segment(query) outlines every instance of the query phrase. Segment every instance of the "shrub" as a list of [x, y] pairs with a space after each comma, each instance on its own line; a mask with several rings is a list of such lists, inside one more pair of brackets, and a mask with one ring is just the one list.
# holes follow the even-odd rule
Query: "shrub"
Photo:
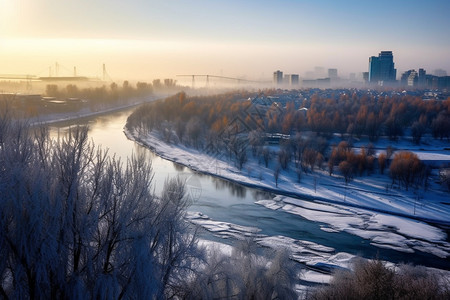
[[328, 286], [322, 286], [311, 291], [307, 298], [319, 300], [324, 299], [428, 299], [449, 299], [450, 295], [450, 283], [448, 279], [433, 271], [420, 266], [400, 265], [396, 271], [392, 268], [387, 267], [384, 263], [379, 260], [367, 260], [359, 259], [354, 262], [353, 271], [340, 271], [336, 272]]

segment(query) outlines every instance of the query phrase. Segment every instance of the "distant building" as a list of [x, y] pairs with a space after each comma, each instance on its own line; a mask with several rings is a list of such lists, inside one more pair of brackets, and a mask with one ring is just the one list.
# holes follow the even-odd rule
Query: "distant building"
[[406, 71], [402, 74], [400, 80], [401, 86], [405, 87], [408, 86], [412, 86], [414, 85], [410, 84], [410, 79], [413, 80], [414, 80], [414, 78], [417, 74], [417, 73], [414, 69]]
[[447, 76], [447, 72], [445, 70], [441, 69], [437, 69], [435, 70], [434, 71], [434, 75], [440, 77], [442, 77]]
[[319, 78], [321, 79], [317, 79], [317, 82], [319, 86], [323, 86], [326, 87], [330, 85], [330, 78]]
[[427, 75], [427, 87], [434, 89], [450, 89], [450, 76], [437, 76]]
[[426, 86], [426, 71], [422, 68], [420, 68], [419, 71], [418, 77], [419, 75], [418, 82], [418, 86], [422, 88]]
[[368, 82], [372, 84], [376, 84], [380, 85], [391, 84], [395, 83], [396, 79], [396, 70], [394, 67], [393, 56], [392, 51], [381, 51], [377, 57], [373, 56], [369, 58], [369, 73]]
[[369, 72], [364, 72], [362, 73], [363, 81], [367, 83], [368, 81], [369, 83]]
[[299, 75], [297, 74], [289, 74], [287, 75], [286, 76], [286, 83], [292, 86], [294, 85], [298, 85], [299, 83]]
[[338, 77], [338, 70], [336, 69], [328, 69], [328, 76], [331, 80], [339, 78]]
[[330, 87], [330, 78], [320, 78], [318, 79], [304, 79], [302, 82], [302, 86], [304, 87], [321, 88], [325, 88]]
[[273, 82], [277, 85], [281, 85], [283, 82], [283, 72], [279, 70], [278, 70], [273, 73]]
[[325, 69], [322, 67], [316, 66], [314, 69], [314, 74], [315, 78], [322, 78], [326, 76]]
[[418, 84], [418, 80], [419, 76], [417, 72], [414, 70], [408, 75], [407, 85], [411, 87], [416, 87]]
[[427, 74], [424, 69], [419, 69], [418, 72], [413, 69], [407, 71], [403, 73], [400, 80], [401, 86], [406, 87], [414, 87], [434, 89], [450, 89], [450, 76], [436, 76]]

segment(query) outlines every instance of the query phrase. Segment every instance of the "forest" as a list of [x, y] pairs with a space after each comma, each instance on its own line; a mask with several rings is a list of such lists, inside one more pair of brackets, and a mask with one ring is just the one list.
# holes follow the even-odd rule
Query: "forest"
[[[293, 102], [280, 103], [272, 100], [276, 90], [268, 90], [257, 93], [242, 91], [212, 96], [196, 97], [188, 97], [183, 93], [144, 106], [135, 111], [128, 119], [127, 128], [135, 129], [144, 133], [156, 130], [166, 142], [183, 144], [198, 149], [202, 149], [214, 155], [223, 154], [241, 170], [251, 155], [268, 168], [269, 160], [278, 162], [273, 174], [277, 182], [279, 170], [295, 169], [300, 181], [302, 174], [312, 173], [315, 168], [327, 168], [330, 175], [338, 171], [345, 179], [346, 184], [356, 176], [368, 175], [378, 172], [383, 175], [387, 169], [393, 184], [406, 189], [412, 186], [426, 188], [430, 168], [413, 153], [407, 151], [395, 153], [395, 149], [391, 145], [377, 155], [374, 144], [382, 137], [393, 142], [407, 133], [413, 143], [420, 144], [426, 135], [438, 140], [450, 141], [450, 99], [443, 101], [426, 101], [414, 96], [390, 97], [359, 96], [355, 93], [326, 98], [313, 94], [309, 101], [303, 100], [300, 106]], [[353, 147], [353, 142], [367, 136], [369, 143], [356, 151]], [[336, 135], [342, 140], [338, 143], [330, 142]], [[448, 187], [448, 178], [444, 177], [442, 183]], [[277, 143], [278, 148], [270, 147]]]

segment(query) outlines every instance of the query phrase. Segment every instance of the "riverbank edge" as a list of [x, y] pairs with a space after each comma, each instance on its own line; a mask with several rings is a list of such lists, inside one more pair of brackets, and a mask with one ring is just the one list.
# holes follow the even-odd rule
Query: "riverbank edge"
[[172, 94], [153, 94], [147, 96], [135, 98], [128, 100], [133, 103], [111, 107], [97, 111], [73, 112], [74, 113], [58, 114], [48, 115], [44, 118], [40, 120], [39, 117], [31, 118], [26, 121], [32, 126], [49, 125], [62, 122], [73, 121], [79, 119], [93, 117], [101, 115], [119, 111], [128, 109], [147, 103], [164, 99]]
[[175, 160], [174, 158], [160, 151], [155, 147], [146, 143], [136, 134], [127, 129], [125, 125], [124, 129], [124, 133], [128, 139], [137, 143], [142, 146], [147, 148], [163, 159], [165, 159], [181, 165], [188, 168], [193, 171], [225, 180], [244, 186], [279, 195], [294, 198], [311, 201], [319, 201], [327, 203], [356, 208], [384, 214], [396, 216], [424, 222], [441, 228], [446, 231], [450, 231], [450, 221], [426, 218], [412, 215], [399, 213], [367, 206], [350, 203], [343, 203], [340, 201], [320, 197], [305, 193], [301, 193], [261, 186], [257, 184], [246, 182], [241, 182], [228, 177], [206, 171], [201, 169], [194, 165], [187, 165]]

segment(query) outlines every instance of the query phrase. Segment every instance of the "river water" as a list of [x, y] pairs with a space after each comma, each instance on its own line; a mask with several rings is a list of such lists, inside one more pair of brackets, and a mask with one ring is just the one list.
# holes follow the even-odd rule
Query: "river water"
[[[188, 210], [192, 212], [200, 212], [210, 217], [212, 220], [259, 228], [261, 234], [269, 236], [285, 236], [298, 240], [311, 241], [318, 244], [334, 248], [336, 252], [345, 252], [369, 258], [376, 257], [393, 262], [407, 262], [450, 270], [450, 262], [432, 255], [420, 252], [409, 254], [388, 249], [383, 249], [370, 245], [370, 241], [361, 238], [344, 232], [326, 232], [320, 229], [320, 224], [286, 212], [270, 210], [253, 202], [263, 199], [271, 199], [274, 195], [254, 188], [250, 188], [211, 176], [195, 173], [187, 168], [161, 158], [142, 146], [128, 139], [122, 131], [128, 116], [134, 109], [125, 109], [125, 110], [108, 113], [101, 115], [79, 119], [72, 121], [56, 123], [50, 126], [50, 134], [54, 137], [64, 134], [70, 126], [89, 124], [89, 135], [94, 144], [108, 150], [111, 155], [115, 155], [124, 161], [132, 155], [144, 153], [152, 163], [154, 174], [154, 186], [156, 194], [160, 192], [166, 178], [179, 175], [188, 180], [188, 188], [194, 199]], [[219, 240], [212, 234], [205, 231], [201, 233], [203, 238], [214, 240]], [[219, 239], [225, 243], [232, 243], [231, 239]]]

